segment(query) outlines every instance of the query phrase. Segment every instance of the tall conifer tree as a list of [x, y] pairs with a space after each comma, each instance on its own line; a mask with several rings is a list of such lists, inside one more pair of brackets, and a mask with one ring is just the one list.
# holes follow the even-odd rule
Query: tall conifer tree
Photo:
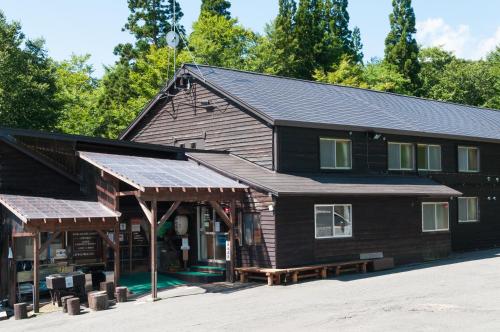
[[201, 8], [201, 12], [199, 13], [209, 13], [223, 16], [227, 18], [231, 18], [231, 14], [229, 10], [231, 6], [230, 2], [226, 0], [202, 0]]
[[392, 0], [393, 12], [389, 15], [390, 25], [390, 31], [385, 40], [385, 61], [389, 64], [395, 66], [402, 76], [410, 81], [409, 92], [414, 94], [418, 94], [418, 90], [420, 86], [419, 76], [420, 66], [418, 59], [419, 48], [413, 34], [416, 34], [415, 21], [415, 16], [414, 11], [411, 5], [411, 0]]

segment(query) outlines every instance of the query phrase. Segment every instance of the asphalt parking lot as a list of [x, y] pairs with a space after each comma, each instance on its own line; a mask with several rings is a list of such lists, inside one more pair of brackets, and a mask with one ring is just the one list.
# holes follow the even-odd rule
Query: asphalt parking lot
[[309, 281], [293, 285], [268, 287], [257, 283], [228, 285], [220, 284], [202, 287], [194, 286], [184, 286], [159, 292], [162, 300], [152, 303], [143, 298], [121, 304], [102, 312], [89, 312], [85, 309], [81, 316], [69, 316], [60, 312], [45, 314], [22, 321], [9, 320], [0, 323], [0, 331], [121, 331], [279, 331], [283, 330], [394, 331], [500, 331], [500, 250], [489, 250], [457, 255], [450, 259], [402, 267], [385, 272], [347, 275], [336, 278]]

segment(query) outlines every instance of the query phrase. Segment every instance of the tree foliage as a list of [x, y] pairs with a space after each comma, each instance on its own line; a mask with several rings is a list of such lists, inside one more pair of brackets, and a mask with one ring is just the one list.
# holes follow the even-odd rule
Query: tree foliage
[[201, 14], [205, 13], [209, 13], [213, 15], [220, 15], [228, 19], [232, 18], [231, 17], [231, 14], [229, 10], [231, 6], [230, 2], [226, 0], [202, 0], [201, 9]]
[[258, 40], [258, 36], [250, 30], [245, 28], [238, 23], [237, 19], [229, 19], [224, 16], [211, 14], [207, 12], [200, 16], [198, 20], [193, 25], [193, 30], [189, 38], [189, 46], [196, 55], [196, 61], [206, 64], [239, 69], [246, 68], [246, 63]]
[[15, 22], [9, 23], [0, 10], [0, 122], [1, 126], [41, 129], [52, 129], [56, 126], [60, 113], [60, 104], [55, 96], [57, 92], [55, 71], [51, 60], [47, 55], [43, 40], [27, 40], [21, 30], [20, 24]]
[[390, 31], [387, 36], [385, 42], [385, 60], [388, 64], [396, 67], [398, 71], [402, 76], [411, 82], [407, 89], [417, 95], [420, 87], [419, 75], [420, 67], [418, 56], [419, 49], [414, 36], [416, 32], [415, 23], [415, 15], [411, 4], [411, 0], [392, 0], [393, 12], [389, 15], [390, 27]]

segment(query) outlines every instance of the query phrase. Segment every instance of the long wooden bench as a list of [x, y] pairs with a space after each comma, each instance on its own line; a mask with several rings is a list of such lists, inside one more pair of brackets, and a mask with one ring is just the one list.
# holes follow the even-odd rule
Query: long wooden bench
[[285, 269], [260, 268], [257, 267], [245, 267], [241, 268], [235, 268], [236, 273], [239, 274], [240, 282], [245, 283], [250, 279], [259, 280], [267, 280], [268, 285], [271, 286], [274, 284], [278, 285], [282, 282], [282, 277], [286, 276], [287, 270]]
[[284, 277], [294, 283], [306, 278], [326, 278], [329, 271], [333, 272], [337, 277], [343, 272], [352, 271], [366, 273], [368, 264], [372, 260], [357, 260], [355, 261], [339, 262], [299, 267], [284, 269], [261, 268], [255, 267], [243, 267], [235, 269], [242, 283], [246, 282], [250, 279], [259, 280], [267, 280], [268, 286], [278, 285], [282, 282]]

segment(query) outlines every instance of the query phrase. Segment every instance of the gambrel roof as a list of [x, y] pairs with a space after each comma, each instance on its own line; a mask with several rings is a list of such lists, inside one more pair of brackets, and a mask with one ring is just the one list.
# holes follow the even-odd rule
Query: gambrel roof
[[[195, 77], [249, 111], [273, 125], [282, 125], [339, 129], [344, 130], [369, 131], [398, 134], [500, 142], [500, 111], [489, 109], [370, 90], [281, 77], [250, 72], [200, 65], [186, 64], [182, 67]], [[142, 114], [122, 136], [126, 135], [140, 119]], [[143, 113], [147, 112], [147, 107]]]

